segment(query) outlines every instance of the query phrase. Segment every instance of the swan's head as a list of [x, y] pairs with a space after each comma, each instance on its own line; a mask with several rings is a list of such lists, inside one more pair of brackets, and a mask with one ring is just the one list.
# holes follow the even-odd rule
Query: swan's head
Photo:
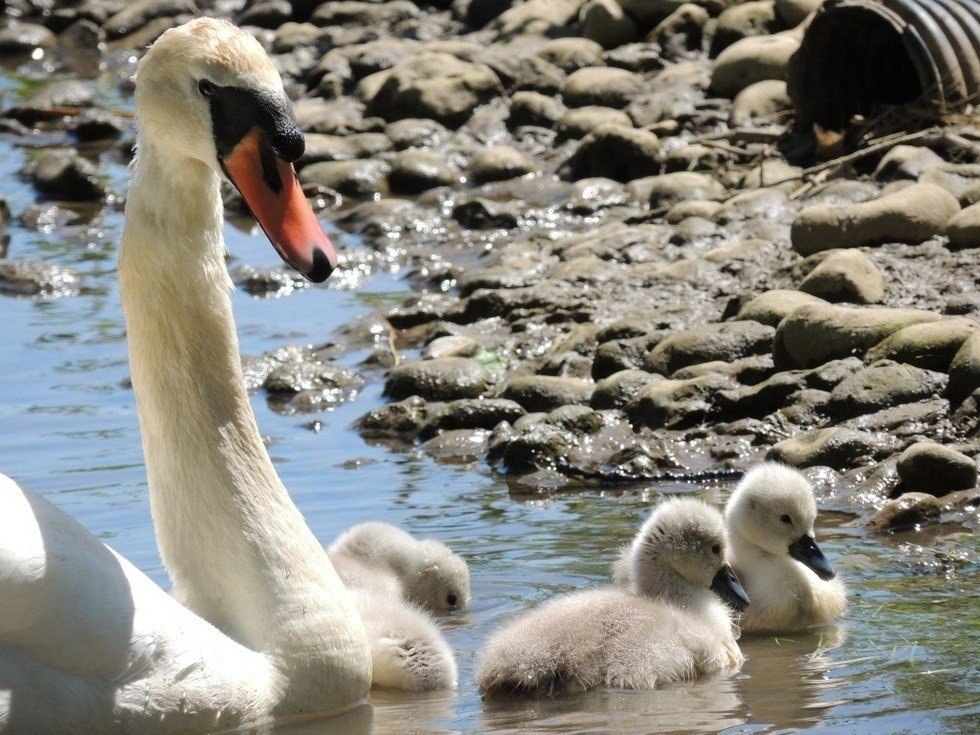
[[467, 563], [438, 540], [428, 539], [419, 542], [415, 552], [401, 575], [404, 592], [412, 600], [430, 610], [445, 611], [468, 608], [470, 601], [470, 578]]
[[[644, 524], [632, 543], [631, 554], [633, 577], [637, 592], [653, 596], [669, 596], [681, 591], [663, 588], [679, 576], [683, 581], [697, 589], [711, 590], [739, 611], [749, 605], [748, 596], [726, 560], [727, 541], [723, 518], [717, 510], [701, 501], [687, 498], [673, 498], [657, 506]], [[664, 574], [668, 570], [674, 574]]]
[[136, 94], [137, 113], [143, 138], [175, 162], [197, 160], [232, 181], [285, 262], [313, 281], [324, 281], [336, 265], [336, 253], [313, 214], [297, 180], [292, 164], [304, 153], [305, 143], [278, 73], [265, 51], [251, 35], [222, 20], [199, 18], [164, 33], [141, 60], [137, 73]]
[[727, 527], [746, 541], [775, 556], [790, 555], [808, 567], [822, 579], [829, 580], [835, 576], [834, 569], [816, 544], [814, 530], [817, 508], [812, 487], [803, 475], [794, 469], [776, 463], [769, 462], [758, 465], [746, 474], [728, 501], [725, 513]]

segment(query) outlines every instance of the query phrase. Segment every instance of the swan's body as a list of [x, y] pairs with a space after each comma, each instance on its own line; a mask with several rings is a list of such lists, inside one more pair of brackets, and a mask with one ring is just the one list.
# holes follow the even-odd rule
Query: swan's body
[[399, 527], [384, 522], [367, 522], [353, 526], [338, 537], [328, 550], [345, 582], [352, 586], [390, 592], [396, 587], [404, 600], [420, 605], [433, 613], [466, 608], [470, 601], [470, 581], [468, 568], [464, 560], [439, 541], [432, 539], [417, 540]]
[[453, 654], [437, 625], [428, 613], [404, 601], [400, 597], [365, 589], [352, 589], [354, 600], [366, 628], [372, 652], [372, 685], [411, 691], [429, 691], [456, 688], [458, 678], [457, 668]]
[[480, 690], [489, 696], [513, 694], [536, 695], [581, 691], [599, 687], [648, 689], [672, 682], [693, 681], [704, 677], [738, 671], [743, 659], [736, 642], [730, 611], [715, 593], [744, 604], [744, 594], [725, 562], [725, 534], [720, 514], [700, 501], [677, 499], [664, 503], [653, 512], [631, 547], [631, 562], [637, 584], [635, 593], [616, 587], [605, 587], [565, 596], [517, 618], [492, 636], [479, 656], [476, 677]]
[[812, 488], [807, 479], [794, 469], [774, 463], [763, 463], [747, 473], [729, 500], [724, 514], [730, 541], [732, 564], [748, 592], [751, 602], [743, 614], [741, 624], [744, 632], [794, 632], [827, 623], [843, 614], [846, 607], [846, 590], [816, 546], [813, 531], [817, 510]]
[[366, 635], [352, 600], [276, 474], [258, 432], [244, 387], [224, 259], [219, 171], [228, 171], [284, 257], [315, 279], [325, 277], [336, 256], [323, 251], [287, 162], [302, 153], [302, 141], [273, 65], [254, 39], [226, 23], [200, 18], [164, 34], [141, 62], [137, 77], [138, 156], [127, 206], [119, 269], [131, 362], [158, 545], [181, 605], [56, 508], [4, 479], [0, 494], [0, 731], [16, 733], [163, 733], [220, 728], [276, 716], [337, 712], [354, 706], [368, 693], [372, 661]]

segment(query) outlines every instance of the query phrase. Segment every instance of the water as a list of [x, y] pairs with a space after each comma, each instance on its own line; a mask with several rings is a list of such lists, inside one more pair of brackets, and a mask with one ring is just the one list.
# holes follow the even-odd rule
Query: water
[[[399, 524], [416, 534], [439, 537], [469, 561], [473, 582], [473, 608], [442, 619], [461, 666], [461, 684], [457, 692], [422, 695], [374, 692], [372, 706], [353, 717], [378, 733], [670, 733], [832, 732], [837, 733], [976, 733], [980, 719], [980, 545], [974, 535], [954, 527], [884, 540], [870, 535], [844, 514], [823, 513], [819, 533], [821, 544], [849, 583], [851, 610], [838, 627], [807, 635], [743, 640], [748, 662], [736, 678], [653, 692], [600, 691], [566, 698], [484, 704], [471, 681], [475, 654], [486, 635], [505, 619], [556, 594], [604, 582], [615, 551], [633, 534], [653, 501], [665, 493], [693, 493], [720, 504], [729, 487], [644, 486], [606, 491], [594, 488], [547, 498], [520, 497], [486, 467], [442, 465], [418, 452], [400, 453], [364, 443], [349, 425], [383, 400], [376, 380], [353, 402], [323, 414], [285, 416], [272, 411], [261, 393], [252, 397], [257, 417], [279, 471], [316, 535], [326, 543], [352, 523], [375, 518]], [[122, 215], [110, 209], [45, 233], [11, 225], [9, 256], [46, 260], [78, 268], [85, 276], [81, 295], [48, 301], [0, 296], [0, 376], [0, 459], [2, 470], [59, 505], [162, 585], [168, 584], [153, 539], [133, 396], [127, 385], [128, 366], [114, 262]], [[233, 297], [243, 352], [254, 355], [289, 342], [318, 344], [335, 338], [342, 326], [409, 291], [407, 284], [388, 274], [376, 274], [356, 291], [313, 287], [279, 299], [256, 299], [239, 290]], [[17, 217], [35, 202], [33, 191], [16, 176], [30, 152], [0, 140], [0, 189]], [[263, 237], [227, 226], [227, 241], [239, 263], [274, 266], [279, 260]], [[279, 728], [284, 733], [344, 732], [354, 724], [320, 723]], [[102, 165], [120, 191], [126, 175], [122, 163], [105, 153]], [[344, 355], [341, 363], [353, 367], [367, 352], [358, 348]], [[337, 242], [358, 248], [357, 241], [337, 235]]]

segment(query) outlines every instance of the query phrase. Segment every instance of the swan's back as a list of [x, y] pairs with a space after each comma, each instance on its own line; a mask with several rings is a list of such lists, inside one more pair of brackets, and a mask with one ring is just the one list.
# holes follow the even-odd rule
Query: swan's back
[[223, 726], [268, 713], [272, 705], [261, 692], [270, 689], [274, 674], [263, 658], [235, 643], [170, 598], [148, 578], [48, 501], [23, 489], [0, 474], [0, 607], [0, 695], [0, 731], [55, 734], [97, 730], [104, 733], [132, 731], [137, 722], [140, 733], [164, 733], [200, 726], [202, 722]]
[[598, 687], [648, 689], [672, 682], [693, 681], [710, 675], [730, 673], [740, 666], [742, 657], [729, 627], [720, 629], [710, 618], [703, 618], [658, 600], [637, 596], [618, 588], [608, 587], [576, 593], [553, 601], [509, 623], [491, 637], [480, 656], [475, 677], [481, 692], [488, 696], [543, 695], [582, 691]]

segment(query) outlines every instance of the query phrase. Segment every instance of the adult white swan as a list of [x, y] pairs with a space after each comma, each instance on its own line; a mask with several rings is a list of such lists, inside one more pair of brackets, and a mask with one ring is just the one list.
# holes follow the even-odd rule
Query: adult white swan
[[270, 717], [335, 712], [352, 707], [368, 693], [372, 661], [364, 629], [341, 582], [277, 476], [261, 440], [244, 388], [225, 265], [219, 180], [222, 170], [233, 180], [283, 259], [315, 281], [325, 279], [337, 259], [302, 195], [290, 163], [303, 153], [303, 141], [274, 66], [255, 40], [227, 23], [201, 18], [164, 34], [142, 60], [137, 75], [138, 158], [127, 206], [119, 270], [154, 523], [160, 550], [179, 603], [59, 510], [5, 478], [0, 481], [0, 731], [15, 733], [163, 733], [211, 730]]

